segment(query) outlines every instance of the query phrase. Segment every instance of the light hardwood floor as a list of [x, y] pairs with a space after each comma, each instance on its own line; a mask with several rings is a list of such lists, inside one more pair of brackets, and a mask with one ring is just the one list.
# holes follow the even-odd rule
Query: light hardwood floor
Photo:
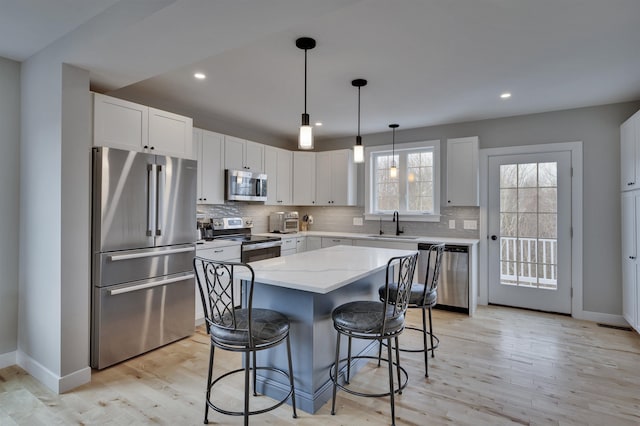
[[[640, 425], [640, 336], [634, 332], [600, 327], [596, 324], [555, 315], [498, 307], [481, 307], [473, 318], [450, 312], [434, 311], [435, 330], [442, 340], [435, 359], [431, 359], [429, 380], [423, 377], [423, 362], [420, 354], [403, 353], [400, 360], [411, 376], [405, 392], [396, 398], [397, 424], [416, 425], [500, 425], [505, 424], [620, 425]], [[0, 425], [103, 424], [122, 425], [145, 424], [202, 425], [205, 379], [209, 348], [207, 335], [200, 330], [194, 336], [99, 372], [93, 372], [91, 383], [63, 395], [53, 394], [16, 366], [0, 370]], [[330, 401], [314, 415], [299, 411], [299, 419], [292, 419], [290, 406], [285, 405], [272, 412], [250, 418], [252, 424], [291, 425], [389, 425], [389, 406], [387, 398], [361, 398], [339, 391], [336, 416], [330, 415]], [[229, 383], [221, 387], [225, 403], [240, 404], [242, 386]], [[241, 364], [239, 356], [217, 350], [217, 365], [236, 368]], [[212, 413], [209, 422], [217, 424], [241, 424], [241, 419]], [[363, 386], [384, 386], [387, 375], [374, 371], [374, 379]], [[419, 322], [418, 311], [411, 311], [409, 323]], [[357, 378], [364, 381], [367, 375], [358, 373]]]

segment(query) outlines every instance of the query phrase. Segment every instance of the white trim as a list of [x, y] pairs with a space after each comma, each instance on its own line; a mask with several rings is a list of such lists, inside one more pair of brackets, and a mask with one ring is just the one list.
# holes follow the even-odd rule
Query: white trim
[[587, 311], [582, 311], [581, 315], [580, 317], [574, 316], [575, 318], [583, 320], [592, 321], [598, 323], [617, 326], [626, 327], [630, 327], [626, 320], [621, 315], [617, 315], [597, 312]]
[[480, 191], [479, 268], [478, 305], [488, 305], [488, 260], [487, 256], [488, 222], [488, 165], [489, 157], [494, 156], [548, 152], [567, 151], [571, 152], [571, 166], [573, 170], [573, 177], [571, 183], [572, 198], [571, 209], [573, 234], [572, 243], [572, 268], [571, 272], [573, 293], [572, 304], [572, 318], [584, 318], [583, 303], [583, 273], [582, 269], [583, 261], [583, 165], [582, 142], [568, 142], [564, 143], [556, 143], [480, 149]]
[[61, 394], [91, 381], [91, 370], [88, 366], [65, 376], [61, 377], [54, 373], [44, 366], [21, 351], [17, 351], [16, 363], [31, 375], [52, 391]]
[[13, 351], [12, 352], [4, 353], [5, 354], [0, 354], [0, 369], [8, 367], [16, 364], [17, 351]]

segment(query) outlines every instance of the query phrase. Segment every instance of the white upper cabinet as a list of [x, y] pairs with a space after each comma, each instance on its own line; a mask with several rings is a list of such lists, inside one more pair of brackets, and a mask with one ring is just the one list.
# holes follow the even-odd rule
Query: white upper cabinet
[[264, 166], [267, 177], [267, 200], [265, 204], [270, 205], [291, 205], [292, 203], [292, 152], [282, 149], [269, 146], [264, 146]]
[[621, 190], [625, 191], [640, 188], [639, 173], [640, 175], [640, 111], [639, 111], [631, 117], [620, 126], [621, 145], [620, 146], [621, 159], [620, 163], [621, 177]]
[[192, 119], [105, 95], [94, 93], [94, 116], [93, 129], [95, 146], [106, 146], [137, 151], [150, 152], [184, 158], [192, 158]]
[[293, 205], [308, 206], [316, 205], [316, 152], [293, 151]]
[[193, 151], [197, 160], [198, 168], [197, 191], [197, 204], [224, 204], [224, 135], [210, 131], [193, 128]]
[[343, 206], [356, 205], [356, 166], [353, 160], [353, 151], [349, 149], [320, 152], [316, 154], [316, 205], [336, 205]]
[[263, 160], [264, 154], [264, 145], [231, 136], [225, 136], [225, 168], [232, 170], [244, 170], [256, 172], [264, 172]]
[[192, 158], [192, 131], [193, 123], [191, 118], [156, 109], [149, 107], [149, 147], [157, 153], [173, 156], [188, 158]]
[[478, 156], [479, 148], [479, 144], [478, 137], [465, 137], [465, 138], [447, 139], [447, 206], [479, 206], [479, 160]]

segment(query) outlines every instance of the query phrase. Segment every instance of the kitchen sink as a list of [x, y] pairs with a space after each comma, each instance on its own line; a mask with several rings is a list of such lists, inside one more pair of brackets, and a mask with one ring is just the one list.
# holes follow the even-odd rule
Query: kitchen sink
[[397, 239], [410, 240], [414, 240], [418, 238], [419, 237], [413, 236], [393, 235], [384, 234], [382, 235], [381, 235], [376, 234], [372, 235], [367, 236], [371, 238], [384, 239]]

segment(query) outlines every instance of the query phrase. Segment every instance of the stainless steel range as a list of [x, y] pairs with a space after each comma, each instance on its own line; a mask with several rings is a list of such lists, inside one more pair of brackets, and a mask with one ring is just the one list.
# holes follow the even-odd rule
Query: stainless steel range
[[253, 226], [253, 220], [250, 218], [231, 217], [212, 219], [211, 226], [212, 230], [208, 239], [223, 239], [237, 241], [241, 241], [241, 262], [246, 263], [280, 256], [282, 243], [280, 237], [260, 236], [252, 235], [251, 230]]

